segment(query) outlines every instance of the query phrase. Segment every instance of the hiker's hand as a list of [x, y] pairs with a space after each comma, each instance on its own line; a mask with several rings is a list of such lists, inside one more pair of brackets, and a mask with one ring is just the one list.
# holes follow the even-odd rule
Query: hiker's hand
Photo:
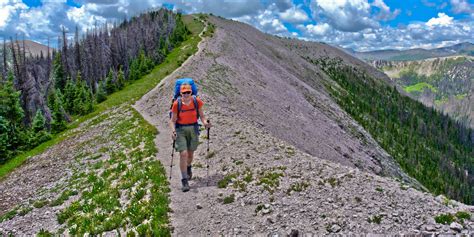
[[176, 131], [172, 131], [172, 139], [175, 140], [176, 140], [176, 135], [177, 137]]
[[211, 127], [211, 123], [210, 122], [206, 122], [203, 124], [206, 129], [212, 128]]

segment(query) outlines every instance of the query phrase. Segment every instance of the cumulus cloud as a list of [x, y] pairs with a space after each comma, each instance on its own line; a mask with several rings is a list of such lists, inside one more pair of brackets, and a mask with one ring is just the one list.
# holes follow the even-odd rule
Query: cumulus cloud
[[279, 34], [288, 32], [288, 30], [278, 18], [275, 12], [274, 12], [269, 9], [267, 9], [259, 14], [259, 15], [252, 19], [251, 23], [259, 29], [265, 32], [273, 34]]
[[[250, 0], [226, 0], [222, 1], [210, 0], [171, 0], [167, 1], [161, 0], [160, 2], [174, 5], [176, 9], [180, 9], [188, 13], [197, 13], [195, 12], [211, 13], [228, 18], [232, 18], [239, 17], [246, 15], [256, 15], [260, 11], [265, 9], [266, 5], [260, 1]], [[282, 0], [277, 1], [279, 6], [284, 8], [286, 1]], [[147, 6], [152, 2], [157, 2], [152, 0], [144, 0], [144, 2], [148, 2]], [[132, 5], [137, 5], [134, 1]]]
[[341, 31], [354, 32], [362, 30], [366, 28], [375, 28], [379, 26], [378, 22], [371, 18], [370, 13], [370, 4], [365, 0], [340, 0], [336, 1], [328, 0], [315, 0], [311, 2], [311, 8], [313, 15], [318, 20], [325, 21], [333, 27]]
[[[436, 48], [463, 42], [473, 42], [474, 28], [474, 23], [471, 21], [457, 21], [451, 20], [449, 24], [444, 21], [435, 20], [440, 24], [433, 24], [429, 27], [426, 27], [429, 21], [412, 23], [405, 27], [395, 28], [387, 26], [377, 29], [368, 29], [364, 30], [364, 39], [362, 40], [354, 38], [356, 36], [344, 35], [343, 38], [349, 39], [353, 38], [353, 42], [348, 41], [335, 43], [345, 47], [351, 47], [360, 51], [374, 50], [379, 49], [406, 49], [419, 47], [422, 48]], [[432, 19], [447, 19], [442, 17], [434, 18]], [[372, 34], [373, 34], [377, 37], [373, 38]]]
[[382, 20], [386, 21], [391, 20], [395, 18], [399, 15], [401, 11], [400, 9], [396, 9], [392, 12], [390, 11], [390, 7], [389, 7], [385, 4], [383, 0], [376, 0], [372, 3], [372, 7], [373, 6], [380, 9], [378, 14], [376, 15], [376, 19]]
[[27, 6], [20, 0], [3, 0], [1, 1], [0, 2], [0, 30], [3, 30], [9, 23], [12, 17], [13, 17], [21, 12], [23, 11], [21, 10], [27, 9]]
[[307, 21], [310, 19], [309, 18], [306, 13], [306, 12], [299, 8], [295, 6], [294, 6], [279, 14], [281, 19], [284, 21], [289, 22], [294, 24], [298, 23], [302, 23]]
[[474, 5], [469, 3], [465, 0], [451, 0], [450, 2], [452, 6], [452, 11], [457, 14], [462, 13], [467, 13], [472, 15], [470, 16], [474, 18]]
[[331, 28], [328, 23], [323, 23], [321, 24], [314, 25], [312, 24], [306, 25], [305, 29], [308, 34], [312, 35], [316, 35], [320, 36], [325, 35], [331, 30]]
[[426, 24], [426, 25], [431, 27], [436, 26], [448, 26], [452, 24], [453, 22], [453, 17], [450, 17], [444, 13], [438, 13], [438, 18], [431, 18]]
[[99, 15], [95, 15], [90, 13], [92, 12], [87, 10], [90, 6], [90, 4], [86, 4], [88, 5], [84, 5], [79, 8], [72, 8], [67, 11], [67, 16], [69, 20], [73, 22], [84, 32], [88, 29], [92, 28], [95, 25], [102, 25], [106, 23], [107, 19]]
[[62, 25], [68, 26], [72, 23], [67, 20], [66, 13], [67, 5], [62, 1], [44, 1], [41, 6], [29, 8], [18, 1], [9, 1], [7, 7], [17, 6], [16, 11], [11, 11], [10, 13], [9, 20], [3, 28], [0, 28], [2, 36], [7, 38], [17, 36], [21, 38], [24, 37], [38, 41], [43, 43], [47, 42], [48, 38], [52, 38], [58, 36]]

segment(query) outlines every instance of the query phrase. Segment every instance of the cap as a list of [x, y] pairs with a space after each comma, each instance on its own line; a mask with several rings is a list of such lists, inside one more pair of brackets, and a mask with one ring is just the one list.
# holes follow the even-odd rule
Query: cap
[[184, 85], [181, 85], [180, 89], [180, 93], [188, 91], [191, 91], [192, 93], [192, 89], [191, 85], [187, 84], [182, 84]]

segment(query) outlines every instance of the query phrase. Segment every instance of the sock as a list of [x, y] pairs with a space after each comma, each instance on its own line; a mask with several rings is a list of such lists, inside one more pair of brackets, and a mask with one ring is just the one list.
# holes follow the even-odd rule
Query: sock
[[189, 172], [191, 170], [192, 166], [190, 165], [187, 166], [187, 171]]
[[182, 179], [188, 179], [188, 175], [186, 170], [185, 172], [181, 172], [182, 176]]

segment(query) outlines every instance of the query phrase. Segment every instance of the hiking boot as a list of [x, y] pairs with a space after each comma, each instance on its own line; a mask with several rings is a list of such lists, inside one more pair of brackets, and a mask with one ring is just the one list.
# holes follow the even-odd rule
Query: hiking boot
[[192, 166], [187, 166], [187, 170], [188, 178], [190, 181], [192, 177]]
[[189, 191], [190, 189], [188, 182], [188, 180], [186, 179], [182, 179], [182, 191], [185, 192]]

